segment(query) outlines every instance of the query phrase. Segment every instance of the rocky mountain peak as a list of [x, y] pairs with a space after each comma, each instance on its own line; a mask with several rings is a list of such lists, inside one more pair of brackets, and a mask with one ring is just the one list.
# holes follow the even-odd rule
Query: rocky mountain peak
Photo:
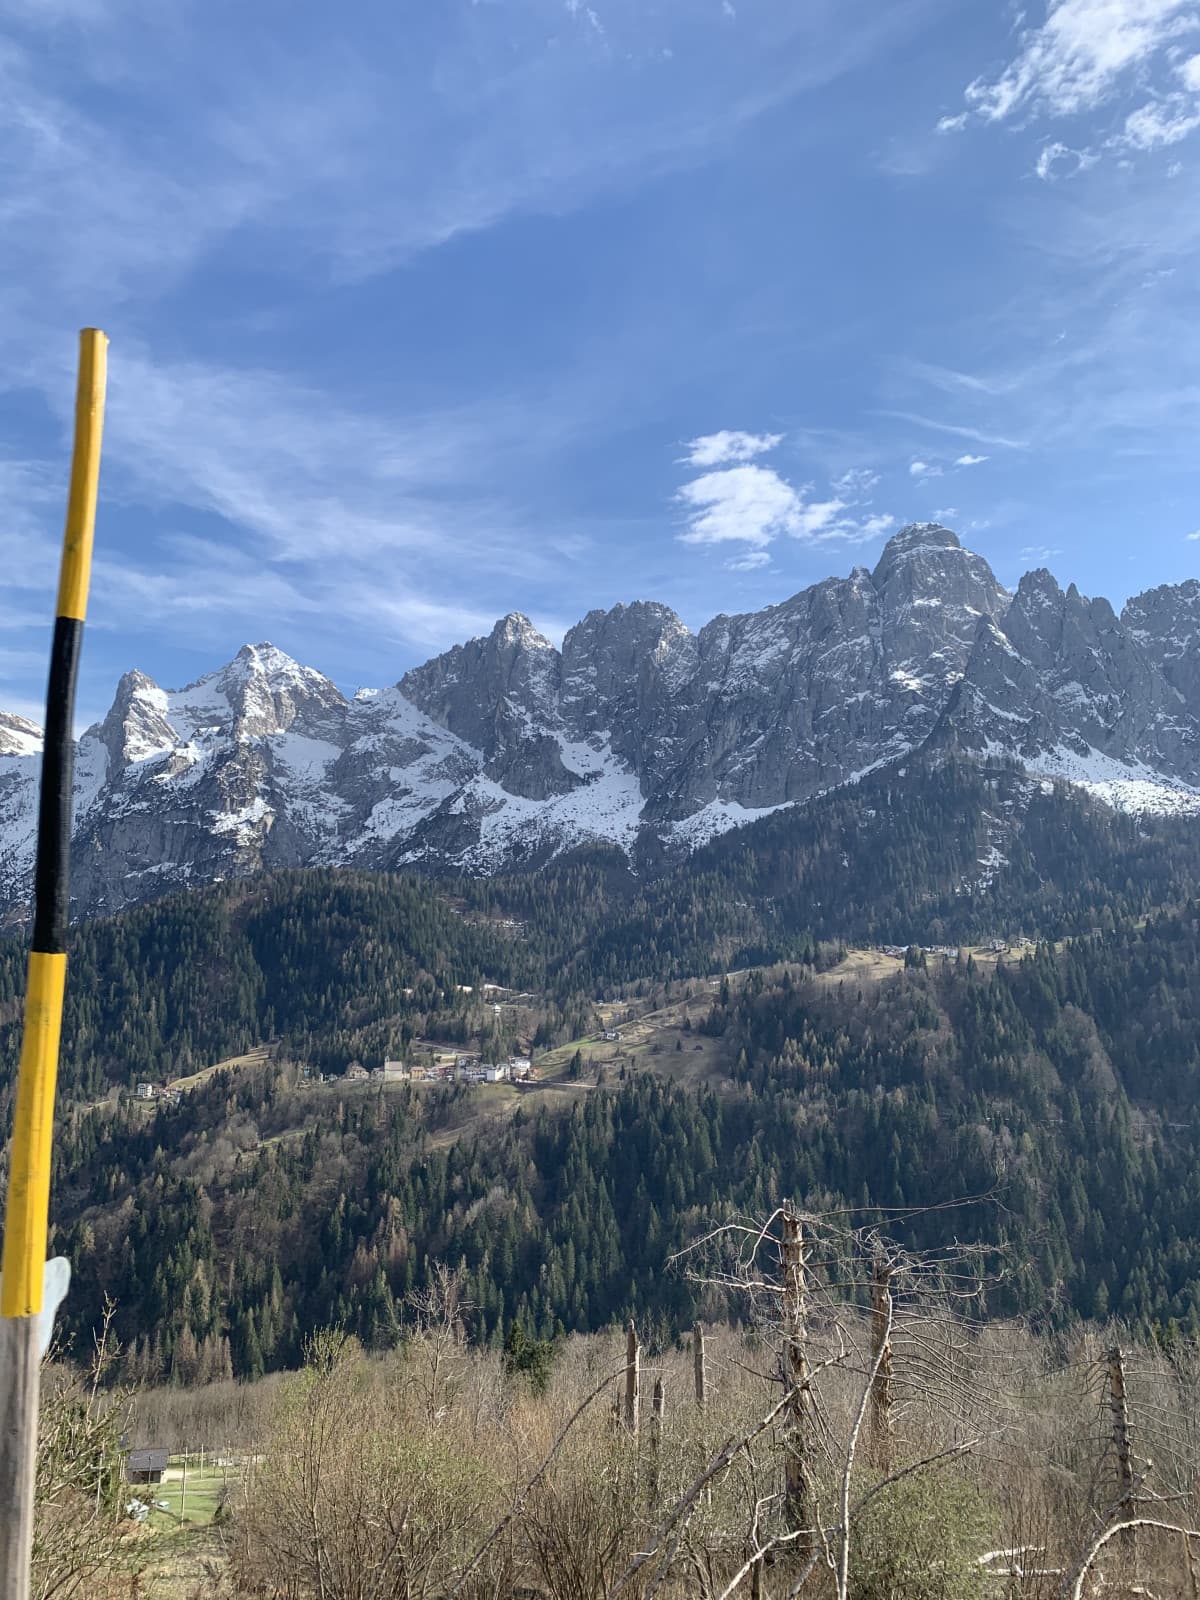
[[401, 694], [434, 722], [483, 754], [485, 773], [517, 794], [538, 800], [570, 788], [575, 781], [564, 767], [552, 735], [562, 722], [559, 707], [562, 662], [558, 652], [524, 614], [513, 612], [497, 621], [489, 634], [455, 647], [405, 674], [398, 687]]
[[1025, 603], [1034, 602], [1058, 604], [1062, 599], [1063, 591], [1052, 573], [1044, 566], [1027, 571], [1021, 578], [1014, 598], [1021, 598]]
[[315, 728], [332, 713], [340, 712], [347, 705], [344, 696], [325, 675], [302, 665], [271, 643], [244, 644], [231, 662], [219, 672], [199, 680], [180, 694], [223, 699], [232, 715], [235, 734], [244, 738], [285, 732], [298, 722]]
[[117, 766], [143, 761], [171, 747], [175, 741], [175, 735], [167, 719], [167, 696], [149, 676], [137, 669], [131, 669], [120, 677], [111, 709], [95, 731]]
[[27, 719], [15, 713], [0, 712], [0, 755], [27, 755], [41, 752], [43, 741], [42, 729]]
[[961, 542], [954, 532], [937, 522], [917, 522], [906, 525], [887, 541], [875, 569], [876, 578], [900, 561], [911, 557], [915, 554], [962, 550]]
[[540, 633], [524, 613], [512, 612], [496, 621], [489, 638], [499, 647], [514, 647], [526, 649], [553, 651], [554, 645]]
[[[423, 866], [486, 874], [600, 839], [646, 859], [682, 852], [769, 809], [795, 804], [923, 749], [1021, 761], [1030, 771], [1075, 781], [1117, 803], [1200, 810], [1200, 581], [1161, 586], [1129, 602], [1123, 615], [1036, 570], [1009, 596], [986, 563], [939, 523], [914, 523], [891, 538], [874, 570], [827, 578], [762, 611], [716, 617], [695, 636], [669, 607], [646, 599], [588, 612], [557, 648], [519, 611], [404, 675], [400, 684], [347, 701], [329, 680], [268, 643], [246, 644], [227, 665], [179, 691], [164, 690], [139, 671], [123, 676], [108, 716], [80, 740], [76, 765], [77, 893], [87, 910], [108, 909], [151, 893], [270, 867], [302, 865]], [[29, 892], [38, 790], [34, 725], [0, 716], [0, 889], [13, 903]]]
[[903, 612], [915, 605], [922, 608], [944, 607], [948, 617], [959, 619], [951, 631], [962, 633], [961, 620], [969, 618], [968, 635], [973, 636], [979, 615], [998, 616], [1006, 608], [1010, 598], [984, 558], [964, 548], [953, 532], [937, 523], [917, 523], [905, 527], [888, 541], [872, 574], [872, 581], [888, 612]]

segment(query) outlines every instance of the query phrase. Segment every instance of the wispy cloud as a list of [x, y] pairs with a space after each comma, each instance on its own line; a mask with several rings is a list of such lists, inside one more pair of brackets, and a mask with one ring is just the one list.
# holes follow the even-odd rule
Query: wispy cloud
[[1039, 153], [1035, 165], [1035, 172], [1038, 178], [1046, 182], [1052, 182], [1062, 178], [1074, 177], [1096, 163], [1099, 158], [1094, 150], [1073, 148], [1060, 141], [1052, 141], [1044, 146]]
[[[303, 625], [310, 638], [358, 632], [401, 653], [441, 648], [490, 624], [494, 597], [510, 584], [526, 592], [560, 566], [561, 549], [531, 540], [520, 513], [497, 500], [487, 486], [499, 460], [533, 447], [527, 412], [486, 405], [405, 418], [353, 411], [313, 385], [273, 373], [194, 362], [164, 364], [127, 345], [111, 363], [100, 540], [95, 568], [93, 626], [101, 632], [140, 631], [153, 619], [179, 640], [220, 638], [223, 646], [272, 628]], [[10, 590], [23, 583], [50, 591], [64, 491], [60, 471], [40, 462], [0, 461], [0, 555]], [[46, 403], [61, 407], [70, 391], [65, 373], [46, 385]], [[133, 518], [145, 533], [116, 545], [109, 534]], [[44, 624], [41, 608], [21, 624]]]
[[920, 459], [915, 459], [910, 462], [908, 470], [910, 475], [915, 478], [938, 477], [942, 476], [943, 469], [939, 466]]
[[906, 422], [916, 426], [952, 436], [967, 439], [979, 444], [1000, 448], [1019, 450], [1028, 449], [1028, 441], [961, 424], [952, 424], [914, 412], [892, 409], [880, 409], [877, 414]]
[[962, 454], [954, 460], [954, 466], [957, 468], [966, 468], [985, 463], [991, 458], [985, 455]]
[[1150, 151], [1178, 143], [1200, 126], [1200, 96], [1173, 95], [1161, 100], [1149, 102], [1130, 113], [1125, 122], [1123, 133], [1110, 142], [1110, 146], [1142, 151]]
[[883, 536], [891, 530], [896, 524], [896, 517], [890, 514], [875, 514], [864, 517], [857, 525], [856, 534], [856, 542], [866, 542]]
[[1019, 550], [1019, 559], [1027, 561], [1046, 561], [1062, 554], [1061, 548], [1042, 545], [1028, 545]]
[[726, 567], [732, 571], [754, 571], [770, 565], [771, 557], [766, 549], [755, 549], [747, 551], [741, 555], [726, 562]]
[[879, 473], [869, 467], [849, 468], [833, 479], [831, 486], [835, 493], [853, 502], [868, 500], [880, 481]]
[[708, 467], [749, 461], [776, 448], [782, 442], [783, 434], [755, 434], [732, 430], [722, 430], [689, 441], [684, 459], [688, 464], [699, 467]]
[[1122, 131], [1080, 149], [1056, 139], [1044, 144], [1036, 158], [1035, 173], [1046, 182], [1077, 175], [1096, 164], [1102, 152], [1147, 152], [1180, 142], [1200, 125], [1200, 66], [1195, 55], [1180, 59], [1180, 41], [1200, 30], [1200, 9], [1193, 0], [1048, 0], [1044, 23], [1021, 30], [1015, 55], [998, 75], [977, 78], [964, 89], [966, 110], [938, 121], [939, 133], [961, 132], [971, 120], [992, 123], [1078, 118], [1135, 91], [1151, 97], [1127, 113]]
[[1200, 541], [1200, 529], [1184, 536], [1188, 542], [1196, 542]]
[[1026, 110], [1055, 117], [1070, 116], [1095, 107], [1137, 70], [1196, 25], [1197, 15], [1193, 0], [1055, 0], [1049, 3], [1045, 23], [1022, 32], [1017, 54], [997, 77], [975, 79], [965, 90], [966, 105], [983, 120], [999, 122]]

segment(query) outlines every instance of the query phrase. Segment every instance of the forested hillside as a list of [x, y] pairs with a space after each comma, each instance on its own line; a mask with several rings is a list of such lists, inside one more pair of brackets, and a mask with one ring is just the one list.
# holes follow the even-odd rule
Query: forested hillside
[[[292, 872], [224, 884], [74, 928], [65, 1026], [53, 1219], [76, 1273], [68, 1324], [83, 1339], [110, 1294], [133, 1368], [187, 1379], [294, 1364], [307, 1329], [346, 1322], [374, 1346], [396, 1339], [405, 1301], [437, 1261], [463, 1265], [478, 1336], [498, 1339], [515, 1317], [541, 1333], [595, 1328], [634, 1312], [678, 1324], [694, 1311], [689, 1285], [666, 1269], [669, 1255], [715, 1219], [796, 1194], [808, 1208], [849, 1205], [892, 1214], [984, 1198], [904, 1224], [922, 1245], [951, 1235], [1012, 1245], [1012, 1267], [994, 1306], [1052, 1320], [1113, 1310], [1158, 1326], [1197, 1325], [1200, 1303], [1200, 1121], [1193, 1109], [1198, 1069], [1200, 828], [1193, 821], [1123, 817], [1013, 771], [952, 764], [874, 779], [722, 838], [672, 870], [597, 852], [556, 861], [539, 873], [480, 883], [364, 873]], [[429, 1036], [499, 1056], [518, 1047], [549, 1060], [546, 1080], [528, 1090], [342, 1083], [349, 1065], [405, 1056]], [[632, 1016], [665, 1006], [680, 1031], [606, 1071], [569, 1052], [618, 1001]], [[14, 939], [0, 947], [1, 1110], [10, 1118], [25, 948]], [[270, 1042], [271, 1061], [194, 1080], [178, 1101], [146, 1106], [128, 1096], [137, 1081], [173, 1081]], [[990, 965], [915, 949], [1025, 934], [1041, 941], [1024, 957]], [[914, 945], [905, 970], [883, 980], [837, 964], [846, 943]], [[499, 1007], [488, 983], [519, 999]]]
[[70, 1325], [86, 1330], [106, 1293], [114, 1297], [132, 1371], [188, 1379], [295, 1363], [307, 1328], [347, 1323], [374, 1347], [396, 1341], [408, 1292], [425, 1284], [434, 1261], [463, 1266], [475, 1334], [499, 1339], [514, 1317], [540, 1333], [593, 1328], [633, 1313], [679, 1326], [693, 1315], [693, 1290], [667, 1258], [716, 1219], [798, 1195], [809, 1208], [857, 1206], [923, 1247], [954, 1237], [1010, 1245], [1010, 1274], [991, 1294], [991, 1307], [1051, 1322], [1113, 1311], [1169, 1332], [1200, 1326], [1200, 1117], [1193, 1111], [1200, 984], [1200, 907], [1194, 905], [993, 967], [914, 954], [902, 972], [880, 982], [823, 974], [750, 972], [693, 1001], [693, 1032], [719, 1044], [724, 1071], [695, 1085], [640, 1062], [620, 1081], [567, 1083], [499, 1104], [488, 1089], [297, 1085], [295, 1068], [277, 1065], [211, 1079], [173, 1108], [107, 1107], [76, 1114], [62, 1131], [56, 1187], [59, 1246], [78, 1264]]
[[[1183, 901], [1200, 890], [1200, 828], [1193, 819], [1141, 818], [1113, 813], [1065, 787], [1039, 784], [1008, 768], [987, 775], [973, 764], [950, 764], [875, 777], [723, 837], [669, 871], [648, 861], [636, 876], [617, 852], [590, 851], [555, 861], [538, 873], [481, 881], [322, 871], [282, 873], [223, 884], [75, 927], [64, 1025], [62, 1087], [69, 1096], [95, 1099], [110, 1085], [181, 1075], [279, 1035], [285, 1049], [322, 1070], [343, 1070], [347, 1060], [397, 1051], [436, 1015], [447, 1025], [466, 1007], [459, 990], [482, 980], [545, 992], [556, 1010], [542, 1042], [567, 1036], [588, 1000], [619, 987], [682, 978], [786, 958], [811, 959], [816, 940], [942, 943], [1020, 933], [1055, 938], [1085, 933]], [[16, 1061], [26, 949], [19, 939], [0, 940], [0, 1080], [8, 1082]]]

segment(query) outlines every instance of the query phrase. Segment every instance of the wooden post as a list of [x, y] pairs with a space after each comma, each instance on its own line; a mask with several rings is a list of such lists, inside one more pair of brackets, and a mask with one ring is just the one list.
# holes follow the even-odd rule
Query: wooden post
[[697, 1320], [694, 1325], [693, 1336], [693, 1351], [695, 1398], [698, 1409], [703, 1412], [706, 1406], [706, 1381], [705, 1336], [701, 1323]]
[[187, 1468], [188, 1460], [185, 1446], [182, 1461], [181, 1498], [180, 1527], [184, 1527], [186, 1516], [186, 1500]]
[[0, 1317], [0, 1509], [0, 1594], [23, 1600], [29, 1595], [29, 1568], [32, 1550], [40, 1369], [38, 1316], [18, 1318]]
[[[790, 1202], [783, 1211], [783, 1353], [784, 1381], [793, 1395], [787, 1408], [788, 1420], [785, 1465], [785, 1518], [790, 1531], [802, 1530], [810, 1525], [812, 1499], [809, 1456], [807, 1338], [807, 1290], [803, 1225], [799, 1213]], [[803, 1537], [794, 1541], [797, 1560], [803, 1563], [812, 1552], [812, 1539]]]
[[34, 885], [33, 927], [27, 973], [21, 1053], [14, 1108], [0, 1280], [0, 1592], [6, 1600], [29, 1600], [33, 1542], [40, 1369], [54, 1110], [66, 973], [74, 751], [73, 726], [76, 684], [90, 579], [106, 382], [107, 337], [95, 328], [81, 332], [75, 407], [74, 445], [47, 690]]
[[653, 1391], [652, 1435], [656, 1445], [660, 1440], [665, 1414], [665, 1386], [661, 1376], [656, 1378]]
[[890, 1472], [892, 1464], [892, 1357], [890, 1333], [890, 1306], [892, 1270], [885, 1254], [881, 1250], [876, 1252], [873, 1261], [872, 1286], [871, 1342], [873, 1378], [871, 1397], [871, 1451], [874, 1465], [884, 1473]]
[[637, 1436], [639, 1429], [640, 1395], [640, 1348], [634, 1322], [631, 1318], [627, 1326], [624, 1410], [624, 1426], [632, 1436]]
[[[1114, 1346], [1108, 1356], [1108, 1383], [1113, 1445], [1116, 1458], [1120, 1498], [1116, 1520], [1123, 1521], [1131, 1519], [1136, 1515], [1135, 1494], [1135, 1479], [1131, 1446], [1129, 1415], [1122, 1352], [1119, 1346]], [[1131, 1554], [1136, 1568], [1137, 1550], [1137, 1530], [1132, 1528], [1119, 1535], [1121, 1544]]]

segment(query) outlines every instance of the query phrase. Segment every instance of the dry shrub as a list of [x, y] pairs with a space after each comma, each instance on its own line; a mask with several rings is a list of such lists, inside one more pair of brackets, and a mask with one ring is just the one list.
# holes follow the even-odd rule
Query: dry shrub
[[129, 1397], [125, 1391], [106, 1391], [100, 1386], [111, 1355], [106, 1321], [89, 1370], [52, 1365], [43, 1370], [39, 1422], [35, 1520], [31, 1591], [36, 1600], [67, 1600], [76, 1595], [103, 1600], [110, 1594], [126, 1594], [131, 1577], [145, 1570], [154, 1553], [154, 1538], [124, 1515], [127, 1496], [120, 1439], [127, 1420]]
[[243, 1592], [295, 1600], [314, 1594], [326, 1600], [417, 1600], [440, 1594], [471, 1551], [490, 1513], [492, 1496], [485, 1466], [455, 1417], [442, 1417], [433, 1429], [402, 1385], [385, 1385], [354, 1342], [323, 1334], [315, 1340], [307, 1368], [283, 1389], [277, 1424], [265, 1458], [248, 1477], [232, 1553], [233, 1573]]

